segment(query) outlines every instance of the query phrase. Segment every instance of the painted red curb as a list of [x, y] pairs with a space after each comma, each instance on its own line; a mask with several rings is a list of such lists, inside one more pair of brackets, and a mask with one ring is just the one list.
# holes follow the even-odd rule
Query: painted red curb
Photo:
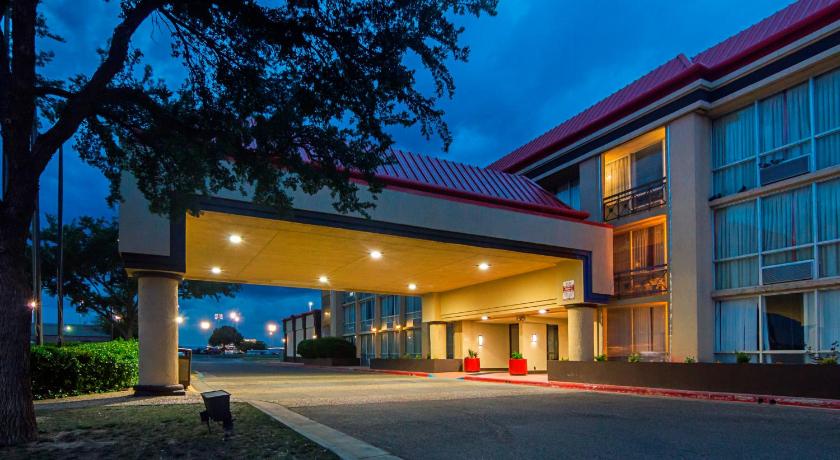
[[380, 373], [398, 375], [422, 377], [431, 377], [432, 374], [425, 372], [391, 370], [372, 369], [360, 367], [334, 366], [304, 365], [308, 368], [314, 368], [337, 371], [352, 372], [357, 372]]
[[500, 383], [571, 389], [587, 391], [642, 395], [647, 396], [655, 396], [727, 402], [763, 403], [799, 407], [831, 409], [840, 410], [840, 400], [831, 399], [801, 398], [767, 395], [758, 395], [699, 391], [611, 385], [551, 381], [547, 382], [538, 382], [499, 378], [489, 378], [477, 376], [464, 376], [463, 380], [493, 383]]

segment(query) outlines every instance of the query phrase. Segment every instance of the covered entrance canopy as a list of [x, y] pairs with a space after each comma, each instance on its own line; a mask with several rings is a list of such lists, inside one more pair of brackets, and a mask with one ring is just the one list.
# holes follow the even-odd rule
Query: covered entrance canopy
[[331, 198], [326, 191], [314, 195], [294, 194], [294, 209], [282, 213], [253, 204], [247, 198], [232, 192], [199, 199], [199, 216], [184, 215], [173, 219], [151, 214], [132, 177], [124, 177], [123, 196], [125, 200], [120, 210], [120, 249], [129, 272], [140, 278], [141, 387], [170, 387], [177, 379], [177, 368], [165, 362], [177, 346], [177, 280], [181, 278], [256, 284], [413, 295], [423, 295], [423, 320], [432, 335], [430, 354], [437, 356], [435, 330], [442, 322], [534, 312], [543, 308], [603, 303], [612, 292], [612, 238], [610, 226], [585, 221], [586, 214], [569, 208], [527, 178], [423, 156], [396, 152], [398, 162], [379, 171], [379, 177], [386, 185], [369, 217], [337, 214], [331, 206]]

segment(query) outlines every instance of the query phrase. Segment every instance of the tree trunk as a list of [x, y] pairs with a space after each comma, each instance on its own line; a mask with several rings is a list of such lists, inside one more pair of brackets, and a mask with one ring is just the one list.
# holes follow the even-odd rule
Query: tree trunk
[[30, 335], [31, 311], [29, 304], [32, 293], [26, 272], [25, 252], [26, 230], [27, 223], [17, 222], [4, 222], [0, 227], [0, 446], [18, 444], [35, 440], [37, 436], [36, 424], [31, 391], [29, 349], [30, 351]]

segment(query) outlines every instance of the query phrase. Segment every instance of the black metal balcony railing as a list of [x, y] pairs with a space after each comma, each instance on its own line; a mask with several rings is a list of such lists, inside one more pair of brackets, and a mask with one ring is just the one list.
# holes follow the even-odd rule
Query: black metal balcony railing
[[615, 296], [619, 298], [626, 298], [653, 295], [664, 293], [668, 291], [669, 287], [668, 266], [665, 264], [656, 266], [640, 268], [614, 274], [615, 292]]
[[609, 221], [661, 206], [665, 204], [667, 199], [666, 188], [667, 179], [664, 177], [655, 181], [635, 187], [607, 197], [603, 198], [603, 211], [604, 221]]

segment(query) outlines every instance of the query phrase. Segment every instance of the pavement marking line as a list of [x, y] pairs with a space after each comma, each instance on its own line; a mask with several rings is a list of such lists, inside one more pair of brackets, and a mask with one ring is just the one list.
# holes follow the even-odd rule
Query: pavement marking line
[[367, 459], [379, 459], [383, 460], [390, 459], [399, 460], [400, 458], [386, 451], [334, 429], [316, 422], [281, 405], [264, 401], [254, 400], [249, 400], [248, 403], [312, 441], [331, 451], [344, 460]]

